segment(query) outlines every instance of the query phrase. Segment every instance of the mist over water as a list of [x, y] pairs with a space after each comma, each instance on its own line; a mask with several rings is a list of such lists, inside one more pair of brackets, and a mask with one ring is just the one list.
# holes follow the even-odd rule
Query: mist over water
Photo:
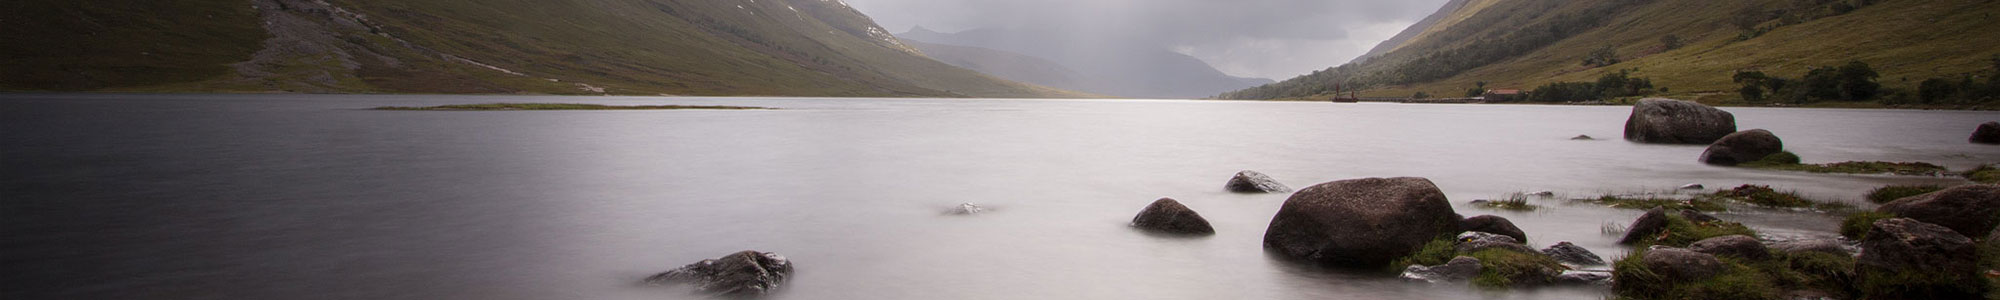
[[[1711, 167], [1695, 162], [1703, 147], [1632, 144], [1618, 139], [1630, 107], [1354, 104], [1185, 101], [253, 95], [0, 95], [0, 264], [0, 289], [11, 299], [650, 299], [689, 297], [680, 290], [642, 287], [638, 281], [654, 273], [741, 250], [773, 251], [790, 257], [798, 271], [774, 299], [1600, 299], [1604, 290], [1556, 288], [1498, 292], [1400, 282], [1386, 276], [1294, 266], [1267, 256], [1259, 246], [1265, 226], [1287, 196], [1231, 194], [1221, 186], [1237, 170], [1259, 170], [1293, 187], [1360, 177], [1419, 176], [1433, 180], [1465, 216], [1492, 214], [1513, 219], [1537, 248], [1569, 240], [1612, 259], [1626, 252], [1599, 228], [1628, 223], [1641, 213], [1544, 198], [1535, 212], [1486, 211], [1465, 204], [1519, 192], [1553, 191], [1562, 198], [1669, 189], [1692, 182], [1720, 189], [1754, 182], [1820, 199], [1860, 203], [1862, 192], [1889, 183], [1961, 183], [1951, 178], [1825, 175]], [[1736, 114], [1740, 129], [1769, 128], [1810, 163], [1862, 160], [1931, 162], [1959, 170], [2000, 160], [2000, 149], [1964, 142], [1975, 125], [2000, 118], [1992, 112], [1723, 108]], [[426, 112], [372, 111], [364, 108], [498, 102], [775, 106], [776, 110]], [[1205, 216], [1219, 231], [1210, 238], [1151, 236], [1126, 226], [1135, 212], [1159, 197], [1174, 197]], [[1836, 220], [1814, 215], [1743, 209], [1718, 216], [1782, 236], [1831, 236]], [[943, 211], [969, 201], [992, 209], [983, 215], [951, 216]], [[1603, 140], [1570, 141], [1583, 133]]]

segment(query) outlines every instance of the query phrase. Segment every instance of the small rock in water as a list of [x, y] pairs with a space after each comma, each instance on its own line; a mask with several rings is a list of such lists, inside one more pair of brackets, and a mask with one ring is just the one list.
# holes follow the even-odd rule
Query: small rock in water
[[1688, 250], [1720, 256], [1732, 256], [1745, 259], [1756, 260], [1770, 259], [1770, 249], [1755, 238], [1743, 235], [1729, 235], [1700, 240], [1690, 245]]
[[956, 215], [973, 215], [983, 213], [987, 211], [987, 209], [972, 203], [963, 203], [947, 211], [947, 214]]
[[1678, 187], [1679, 189], [1686, 190], [1705, 190], [1705, 186], [1701, 184], [1689, 184]]
[[1528, 194], [1532, 196], [1543, 197], [1554, 197], [1555, 193], [1551, 191], [1540, 191], [1542, 192], [1538, 192], [1530, 194]]
[[781, 285], [792, 272], [792, 264], [784, 257], [773, 252], [743, 251], [715, 259], [707, 259], [649, 277], [644, 281], [650, 285], [659, 285], [679, 283], [691, 285], [697, 292], [717, 295], [734, 296], [756, 296], [770, 293]]
[[1471, 253], [1488, 249], [1504, 249], [1522, 253], [1535, 254], [1541, 253], [1526, 246], [1513, 237], [1485, 232], [1472, 231], [1468, 231], [1460, 234], [1457, 238], [1458, 242], [1454, 249], [1459, 253]]
[[1584, 248], [1567, 241], [1563, 241], [1540, 251], [1560, 262], [1576, 265], [1604, 265], [1605, 263], [1601, 257]]
[[[1509, 220], [1502, 217], [1487, 215], [1482, 215], [1464, 219], [1460, 221], [1458, 229], [1469, 232], [1480, 232], [1496, 234], [1506, 236], [1512, 238], [1514, 243], [1521, 243], [1526, 240], [1525, 232], [1519, 228]], [[1465, 236], [1461, 233], [1460, 237]]]
[[1561, 275], [1557, 276], [1557, 283], [1568, 285], [1607, 285], [1611, 283], [1612, 275], [1603, 272], [1581, 271], [1564, 271]]
[[1208, 222], [1196, 212], [1171, 198], [1161, 198], [1144, 208], [1135, 217], [1132, 221], [1132, 226], [1151, 231], [1164, 233], [1190, 235], [1207, 235], [1214, 234], [1214, 230]]
[[1255, 171], [1245, 170], [1236, 174], [1226, 183], [1225, 188], [1230, 191], [1240, 193], [1276, 193], [1291, 192], [1290, 188], [1264, 174]]
[[1588, 135], [1579, 135], [1577, 136], [1570, 139], [1572, 140], [1596, 140], [1595, 138]]
[[1475, 258], [1466, 256], [1457, 256], [1445, 264], [1433, 266], [1409, 265], [1400, 276], [1403, 280], [1433, 283], [1440, 283], [1462, 281], [1468, 280], [1479, 275], [1483, 268], [1481, 261]]

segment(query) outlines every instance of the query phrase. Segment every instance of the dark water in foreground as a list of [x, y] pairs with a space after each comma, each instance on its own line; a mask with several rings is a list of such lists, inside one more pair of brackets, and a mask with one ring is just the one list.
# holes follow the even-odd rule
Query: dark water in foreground
[[[1257, 169], [1297, 188], [1324, 181], [1373, 176], [1424, 176], [1436, 181], [1467, 216], [1497, 213], [1524, 227], [1535, 247], [1571, 240], [1611, 258], [1623, 252], [1599, 228], [1631, 221], [1638, 213], [1542, 199], [1543, 210], [1524, 213], [1482, 211], [1464, 203], [1545, 189], [1569, 197], [1668, 189], [1691, 182], [1719, 188], [1757, 182], [1819, 198], [1855, 201], [1869, 188], [1890, 183], [1960, 183], [1956, 179], [1801, 174], [1708, 167], [1694, 162], [1702, 147], [1631, 144], [1618, 139], [1629, 107], [1508, 106], [1132, 101], [241, 95], [236, 96], [0, 95], [0, 263], [0, 294], [9, 299], [653, 299], [685, 297], [676, 291], [638, 287], [639, 278], [684, 264], [750, 248], [790, 256], [799, 271], [778, 299], [1331, 299], [1600, 298], [1601, 289], [1554, 289], [1501, 293], [1403, 283], [1380, 276], [1291, 267], [1268, 258], [1258, 245], [1265, 225], [1287, 195], [1229, 195], [1220, 186], [1236, 170]], [[2000, 118], [1987, 112], [1730, 108], [1743, 128], [1769, 128], [1809, 162], [1857, 160], [1925, 161], [1962, 169], [2000, 160], [2000, 148], [1965, 143], [1975, 124]], [[434, 112], [372, 111], [361, 108], [492, 102], [742, 105], [784, 108], [764, 111], [616, 111]], [[1206, 216], [1220, 232], [1208, 238], [1161, 238], [1128, 229], [1131, 214], [1158, 197], [1175, 197]], [[1721, 215], [1778, 236], [1831, 235], [1835, 220], [1810, 215], [1749, 211]], [[940, 212], [967, 201], [995, 209], [978, 216], [945, 216]], [[1609, 140], [1569, 141], [1580, 133]]]

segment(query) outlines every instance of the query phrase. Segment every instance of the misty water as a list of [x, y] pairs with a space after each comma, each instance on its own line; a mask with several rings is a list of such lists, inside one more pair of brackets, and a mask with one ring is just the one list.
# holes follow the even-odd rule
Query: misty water
[[[1598, 299], [1605, 289], [1553, 288], [1501, 292], [1401, 282], [1383, 274], [1300, 267], [1270, 257], [1259, 246], [1266, 224], [1288, 195], [1228, 194], [1221, 185], [1238, 170], [1258, 170], [1298, 189], [1328, 180], [1415, 175], [1434, 180], [1463, 215], [1493, 214], [1510, 218], [1528, 233], [1533, 248], [1569, 240], [1613, 259], [1625, 252], [1602, 228], [1629, 223], [1641, 213], [1562, 201], [1611, 193], [1662, 191], [1693, 182], [1720, 189], [1755, 182], [1815, 198], [1859, 203], [1865, 190], [1891, 183], [1962, 184], [1953, 178], [1810, 174], [1711, 167], [1695, 162], [1703, 147], [1634, 144], [1619, 139], [1629, 107], [1287, 103], [1194, 101], [251, 95], [0, 95], [0, 292], [10, 299], [674, 299], [690, 297], [686, 291], [638, 285], [647, 275], [749, 248], [780, 253], [794, 261], [797, 272], [774, 299]], [[1932, 162], [1958, 170], [2000, 160], [2000, 149], [1965, 142], [1975, 125], [2000, 118], [1993, 112], [1729, 108], [1743, 129], [1769, 128], [1808, 162], [1867, 160]], [[778, 110], [411, 112], [365, 108], [497, 102], [772, 106]], [[1174, 197], [1204, 215], [1219, 231], [1211, 237], [1181, 238], [1145, 234], [1127, 226], [1134, 213], [1159, 197]], [[1719, 214], [1779, 238], [1833, 235], [1836, 218], [1758, 209]], [[1539, 190], [1557, 193], [1534, 212], [1488, 211], [1466, 203]], [[954, 216], [943, 211], [969, 201], [992, 209], [982, 215]], [[1571, 141], [1583, 133], [1603, 140]]]

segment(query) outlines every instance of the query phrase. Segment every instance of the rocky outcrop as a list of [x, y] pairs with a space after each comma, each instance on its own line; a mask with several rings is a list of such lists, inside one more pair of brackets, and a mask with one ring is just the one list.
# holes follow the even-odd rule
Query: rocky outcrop
[[649, 277], [645, 281], [648, 285], [687, 284], [702, 293], [732, 296], [755, 296], [769, 293], [780, 287], [792, 271], [792, 264], [784, 257], [775, 253], [752, 251], [743, 251], [715, 259], [708, 259]]
[[1476, 258], [1465, 256], [1458, 256], [1444, 264], [1433, 266], [1409, 265], [1399, 277], [1405, 280], [1433, 283], [1460, 282], [1468, 280], [1479, 275], [1483, 269], [1482, 262]]
[[1267, 228], [1263, 241], [1264, 247], [1283, 256], [1311, 261], [1324, 265], [1379, 269], [1395, 259], [1409, 255], [1440, 235], [1456, 232], [1459, 218], [1442, 192], [1429, 179], [1410, 177], [1395, 178], [1371, 178], [1336, 181], [1315, 185], [1295, 193], [1284, 203]]
[[1527, 241], [1527, 239], [1524, 232], [1516, 226], [1509, 220], [1502, 217], [1490, 215], [1482, 215], [1464, 219], [1459, 222], [1459, 231], [1466, 231], [1483, 232], [1501, 235], [1513, 238], [1518, 243]]
[[1141, 210], [1132, 221], [1132, 226], [1147, 230], [1161, 233], [1195, 235], [1206, 235], [1213, 234], [1214, 230], [1209, 223], [1197, 213], [1172, 198], [1161, 198]]
[[2000, 226], [2000, 185], [1979, 185], [1975, 184], [1953, 187], [1936, 192], [1902, 198], [1882, 205], [1877, 211], [1949, 228], [1964, 236], [1972, 237], [1985, 236]]
[[1641, 261], [1647, 269], [1664, 277], [1664, 282], [1691, 282], [1709, 278], [1720, 274], [1728, 267], [1713, 255], [1683, 249], [1667, 247], [1660, 247], [1648, 251], [1641, 257]]
[[1560, 262], [1576, 265], [1584, 266], [1597, 265], [1604, 265], [1605, 261], [1599, 256], [1584, 248], [1567, 241], [1563, 241], [1542, 250], [1540, 252]]
[[1693, 251], [1720, 256], [1730, 256], [1753, 260], [1762, 260], [1771, 258], [1770, 250], [1762, 243], [1755, 238], [1743, 235], [1729, 235], [1700, 240], [1690, 245], [1688, 249]]
[[1669, 222], [1669, 218], [1665, 209], [1656, 207], [1635, 220], [1629, 227], [1628, 225], [1626, 234], [1620, 239], [1619, 243], [1628, 245], [1654, 238], [1658, 234], [1665, 230]]
[[1856, 260], [1856, 273], [1863, 278], [1875, 277], [1894, 278], [1898, 275], [1923, 274], [1926, 279], [1918, 282], [1896, 282], [1896, 295], [1870, 295], [1880, 297], [1918, 299], [1973, 299], [1984, 290], [1984, 280], [1979, 274], [1977, 249], [1972, 240], [1948, 228], [1907, 218], [1894, 218], [1875, 222], [1861, 243], [1862, 253]]
[[2000, 144], [2000, 122], [1987, 122], [1978, 126], [1973, 134], [1969, 139], [1969, 142], [1983, 144]]
[[1734, 133], [1725, 136], [1711, 144], [1699, 158], [1701, 162], [1712, 165], [1727, 166], [1733, 166], [1744, 163], [1753, 162], [1783, 151], [1783, 141], [1769, 131], [1762, 129], [1753, 129]]
[[1259, 172], [1248, 170], [1238, 172], [1226, 183], [1225, 188], [1231, 192], [1244, 193], [1276, 193], [1291, 192], [1290, 188], [1280, 183], [1268, 176]]
[[1712, 143], [1736, 131], [1735, 121], [1732, 113], [1690, 101], [1657, 98], [1641, 99], [1634, 107], [1625, 127], [1624, 136], [1626, 140], [1642, 143], [1667, 144], [1707, 144]]

